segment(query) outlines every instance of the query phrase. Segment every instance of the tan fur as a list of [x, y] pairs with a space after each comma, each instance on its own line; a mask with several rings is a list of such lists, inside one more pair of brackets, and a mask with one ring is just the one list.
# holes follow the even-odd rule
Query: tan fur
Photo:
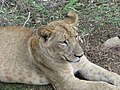
[[[49, 82], [53, 85], [56, 90], [109, 90], [120, 90], [120, 77], [117, 73], [110, 72], [88, 61], [88, 59], [83, 55], [84, 53], [81, 47], [80, 48], [78, 37], [77, 39], [78, 34], [75, 26], [77, 23], [77, 18], [78, 18], [76, 14], [72, 12], [69, 12], [68, 17], [63, 20], [54, 21], [45, 26], [43, 26], [39, 28], [35, 31], [33, 31], [29, 29], [21, 27], [0, 27], [0, 80], [3, 82], [8, 82], [34, 84], [40, 84], [38, 85], [48, 84]], [[86, 81], [78, 79], [73, 75], [76, 71], [80, 72], [86, 79], [90, 80], [92, 81]], [[110, 83], [114, 85], [107, 84]]]
[[9, 26], [11, 27], [0, 27], [0, 80], [4, 82], [12, 82], [17, 83], [15, 82], [21, 83], [25, 83], [29, 84], [34, 83], [32, 84], [37, 84], [41, 85], [46, 84], [48, 83], [44, 76], [45, 75], [39, 74], [33, 65], [29, 65], [31, 64], [29, 59], [28, 46], [27, 44], [30, 37], [32, 36], [33, 32], [32, 30], [26, 28], [20, 27], [15, 27]]

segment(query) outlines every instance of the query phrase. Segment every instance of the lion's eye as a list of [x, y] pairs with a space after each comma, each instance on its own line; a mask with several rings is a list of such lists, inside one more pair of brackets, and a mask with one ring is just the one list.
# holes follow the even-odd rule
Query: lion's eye
[[79, 36], [77, 35], [75, 35], [76, 40], [79, 40]]
[[60, 41], [59, 44], [63, 46], [64, 46], [68, 45], [68, 41], [66, 40], [62, 41]]

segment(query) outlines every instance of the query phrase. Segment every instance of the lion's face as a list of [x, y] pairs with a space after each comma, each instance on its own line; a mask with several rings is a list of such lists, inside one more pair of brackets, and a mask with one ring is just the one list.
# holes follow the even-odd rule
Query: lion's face
[[[42, 50], [42, 53], [48, 57], [52, 58], [56, 58], [59, 59], [57, 58], [70, 62], [75, 62], [79, 61], [82, 56], [84, 53], [80, 45], [79, 44], [77, 29], [75, 26], [77, 21], [76, 22], [77, 16], [75, 13], [71, 12], [69, 12], [68, 16], [69, 17], [63, 20], [54, 21], [45, 26], [40, 27], [37, 31], [37, 35], [39, 36], [39, 44], [38, 51], [40, 48], [40, 53]], [[44, 55], [43, 57], [45, 57]]]

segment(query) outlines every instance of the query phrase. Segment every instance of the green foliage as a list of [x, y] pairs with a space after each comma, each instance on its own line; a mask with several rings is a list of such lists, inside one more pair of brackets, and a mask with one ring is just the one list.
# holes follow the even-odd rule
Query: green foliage
[[120, 19], [119, 17], [120, 7], [118, 6], [119, 5], [112, 2], [109, 0], [97, 0], [99, 1], [93, 4], [89, 4], [85, 5], [81, 8], [79, 8], [79, 15], [80, 19], [81, 19], [79, 24], [79, 28], [81, 32], [85, 32], [87, 33], [91, 31], [91, 30], [95, 30], [95, 29], [99, 28], [99, 29], [104, 27], [108, 24], [110, 24], [112, 26], [119, 28], [120, 26]]
[[65, 11], [63, 12], [67, 11], [72, 10], [77, 12], [77, 9], [75, 9], [75, 3], [79, 0], [70, 0], [68, 4], [65, 6], [63, 10]]
[[106, 3], [110, 1], [111, 0], [97, 0], [97, 2], [104, 3]]
[[52, 85], [45, 85], [41, 86], [37, 85], [33, 85], [21, 84], [12, 84], [4, 83], [0, 83], [0, 90], [52, 90], [54, 89], [50, 86]]
[[24, 4], [32, 6], [32, 9], [33, 7], [36, 11], [47, 12], [49, 11], [42, 5], [43, 4], [37, 3], [33, 0], [22, 0], [22, 1]]
[[[36, 0], [18, 0], [18, 2], [15, 0], [9, 0], [6, 5], [5, 3], [1, 9], [0, 13], [0, 17], [4, 19], [3, 22], [5, 23], [0, 25], [23, 25], [23, 24], [26, 20], [28, 16], [28, 12], [31, 12], [29, 20], [26, 24], [26, 26], [34, 28], [40, 25], [47, 24], [47, 23], [59, 18], [64, 18], [64, 14], [68, 12], [70, 10], [72, 10], [78, 13], [79, 15], [80, 21], [79, 26], [78, 26], [81, 32], [87, 32], [91, 30], [91, 27], [92, 29], [94, 28], [89, 25], [93, 24], [94, 27], [94, 24], [96, 29], [98, 26], [102, 28], [103, 27], [108, 23], [116, 27], [120, 27], [120, 20], [119, 15], [120, 9], [119, 4], [112, 2], [112, 0], [96, 0], [96, 2], [94, 3], [90, 3], [89, 1], [81, 0], [64, 0], [68, 2], [66, 3], [65, 3], [62, 1], [58, 1], [56, 2], [60, 4], [64, 7], [58, 7], [60, 6], [54, 8], [53, 5], [53, 3], [52, 3], [48, 6], [43, 4]], [[49, 6], [51, 6], [55, 9], [53, 10], [55, 11], [51, 11], [54, 9], [49, 9]], [[19, 8], [16, 8], [16, 4], [18, 6]], [[2, 5], [2, 1], [0, 1], [1, 3]], [[51, 1], [53, 0], [49, 0]]]

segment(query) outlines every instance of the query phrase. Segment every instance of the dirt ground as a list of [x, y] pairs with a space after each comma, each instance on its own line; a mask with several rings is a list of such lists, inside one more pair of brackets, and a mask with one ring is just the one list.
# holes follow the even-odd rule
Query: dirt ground
[[92, 32], [90, 33], [92, 34], [85, 37], [84, 38], [85, 43], [83, 43], [83, 47], [87, 57], [90, 61], [104, 68], [117, 73], [120, 74], [120, 50], [119, 52], [120, 47], [118, 48], [105, 49], [103, 49], [103, 46], [102, 46], [105, 41], [110, 38], [116, 36], [120, 35], [120, 28], [116, 28], [116, 27], [110, 25], [106, 25], [105, 27], [99, 30], [99, 29]]

